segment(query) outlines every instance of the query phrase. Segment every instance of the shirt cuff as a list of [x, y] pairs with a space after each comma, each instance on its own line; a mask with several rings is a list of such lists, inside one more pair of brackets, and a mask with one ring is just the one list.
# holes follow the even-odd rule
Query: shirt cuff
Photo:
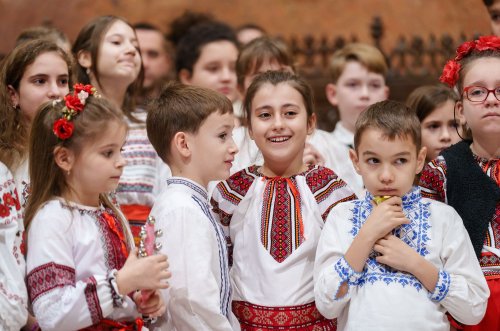
[[342, 281], [346, 281], [350, 285], [356, 285], [358, 284], [361, 277], [363, 276], [364, 272], [356, 272], [349, 264], [345, 259], [345, 257], [342, 257], [342, 258], [338, 260], [334, 267], [337, 273]]
[[448, 293], [450, 287], [451, 279], [450, 274], [443, 270], [440, 270], [438, 274], [438, 280], [436, 284], [435, 288], [433, 292], [429, 292], [429, 297], [432, 301], [439, 302], [443, 300], [446, 296]]

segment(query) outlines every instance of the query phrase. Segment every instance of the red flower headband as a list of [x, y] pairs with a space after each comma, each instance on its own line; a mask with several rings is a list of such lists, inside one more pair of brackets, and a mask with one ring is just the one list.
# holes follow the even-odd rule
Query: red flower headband
[[454, 87], [459, 77], [459, 72], [461, 68], [460, 61], [474, 51], [480, 52], [488, 50], [500, 50], [500, 37], [494, 36], [481, 36], [478, 40], [470, 41], [465, 42], [457, 48], [455, 58], [447, 62], [440, 77], [440, 81], [446, 84], [451, 87]]
[[62, 110], [62, 117], [56, 120], [53, 125], [53, 133], [61, 140], [67, 140], [72, 136], [74, 127], [73, 119], [83, 111], [86, 100], [90, 95], [97, 96], [96, 88], [91, 85], [75, 84], [73, 94], [69, 94], [64, 97], [65, 105]]

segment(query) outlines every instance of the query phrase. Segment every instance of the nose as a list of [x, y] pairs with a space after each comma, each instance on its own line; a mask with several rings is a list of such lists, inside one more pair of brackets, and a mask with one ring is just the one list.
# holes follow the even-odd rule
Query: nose
[[451, 139], [450, 130], [447, 126], [443, 126], [442, 130], [441, 131], [440, 140], [444, 142], [449, 142]]
[[230, 154], [235, 155], [239, 150], [233, 138], [231, 136], [230, 140], [231, 138], [229, 149]]
[[281, 115], [279, 114], [275, 116], [273, 116], [273, 121], [272, 123], [273, 129], [277, 130], [282, 129], [284, 125], [284, 121]]
[[125, 44], [126, 46], [126, 50], [127, 54], [135, 55], [138, 51], [136, 47], [131, 41], [127, 41]]
[[222, 69], [221, 76], [221, 80], [226, 81], [231, 81], [234, 75], [235, 78], [235, 73], [229, 67], [225, 67]]
[[116, 163], [116, 167], [118, 168], [122, 168], [127, 165], [127, 160], [124, 158], [122, 153], [121, 152]]
[[369, 88], [367, 84], [363, 84], [361, 85], [361, 89], [360, 93], [361, 92], [360, 96], [363, 98], [368, 98], [369, 96]]
[[51, 100], [60, 99], [64, 93], [63, 92], [58, 84], [59, 83], [55, 80], [49, 83], [49, 87], [47, 93], [47, 97]]
[[393, 182], [394, 180], [394, 175], [392, 169], [388, 166], [383, 166], [379, 174], [379, 180], [384, 184], [389, 184]]

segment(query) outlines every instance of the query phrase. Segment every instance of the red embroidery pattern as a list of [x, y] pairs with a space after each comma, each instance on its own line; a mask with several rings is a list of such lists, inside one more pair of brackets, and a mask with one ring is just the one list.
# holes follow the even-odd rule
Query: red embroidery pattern
[[433, 160], [428, 164], [424, 168], [421, 175], [419, 184], [422, 188], [421, 193], [423, 197], [443, 202], [445, 202], [445, 198], [444, 183], [447, 170], [445, 159], [441, 155], [439, 157]]
[[217, 187], [218, 190], [224, 199], [234, 204], [234, 205], [238, 205], [241, 200], [246, 194], [248, 190], [257, 176], [257, 166], [253, 166], [242, 170], [234, 174], [228, 179], [218, 184]]
[[102, 311], [100, 305], [96, 287], [97, 283], [94, 277], [90, 277], [85, 281], [87, 284], [84, 291], [86, 300], [91, 316], [92, 323], [95, 324], [99, 322], [103, 317]]
[[109, 270], [122, 268], [126, 260], [128, 253], [126, 249], [124, 251], [124, 230], [121, 223], [118, 220], [110, 208], [103, 211], [99, 211], [95, 217], [101, 233], [103, 237], [103, 244], [105, 248], [106, 261], [108, 265]]
[[300, 209], [300, 196], [296, 187], [296, 181], [292, 178], [278, 178], [267, 179], [266, 187], [264, 192], [262, 213], [261, 218], [261, 242], [275, 260], [280, 263], [284, 261], [296, 249], [300, 246], [304, 239], [303, 234], [303, 227]]
[[129, 322], [124, 322], [120, 321], [120, 322], [108, 319], [103, 319], [97, 324], [87, 328], [82, 329], [79, 331], [141, 331], [144, 325], [144, 321], [140, 318], [136, 318], [136, 320]]
[[219, 207], [219, 203], [212, 198], [211, 200], [212, 210], [213, 212], [219, 216], [219, 220], [221, 224], [225, 226], [229, 226], [231, 219], [232, 215], [225, 212], [221, 209]]
[[233, 301], [232, 307], [235, 315], [238, 319], [240, 323], [242, 331], [262, 331], [283, 330], [306, 331], [332, 331], [336, 330], [336, 320], [328, 320], [322, 316], [316, 308], [314, 302], [305, 305], [286, 307], [269, 307], [254, 305], [247, 302], [239, 301]]
[[40, 266], [34, 269], [28, 274], [27, 279], [28, 289], [31, 302], [35, 302], [38, 297], [58, 287], [62, 287], [68, 285], [75, 285], [75, 270], [67, 266], [56, 264], [52, 262]]

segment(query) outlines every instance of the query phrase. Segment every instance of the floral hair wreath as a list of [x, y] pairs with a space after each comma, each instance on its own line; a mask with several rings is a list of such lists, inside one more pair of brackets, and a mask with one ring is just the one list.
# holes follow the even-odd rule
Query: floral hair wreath
[[500, 50], [500, 37], [496, 36], [481, 36], [477, 40], [465, 42], [458, 47], [456, 51], [456, 55], [454, 59], [448, 61], [444, 67], [442, 74], [440, 77], [440, 81], [446, 84], [451, 87], [454, 87], [459, 77], [459, 72], [461, 68], [460, 61], [466, 57], [474, 51], [482, 52], [488, 50]]
[[[74, 126], [73, 119], [83, 111], [87, 99], [90, 95], [98, 97], [96, 88], [91, 85], [75, 84], [73, 94], [69, 94], [64, 97], [65, 105], [62, 110], [62, 116], [53, 123], [53, 132], [57, 138], [64, 141], [70, 138], [73, 134]], [[57, 100], [54, 102], [59, 102], [62, 100]]]

